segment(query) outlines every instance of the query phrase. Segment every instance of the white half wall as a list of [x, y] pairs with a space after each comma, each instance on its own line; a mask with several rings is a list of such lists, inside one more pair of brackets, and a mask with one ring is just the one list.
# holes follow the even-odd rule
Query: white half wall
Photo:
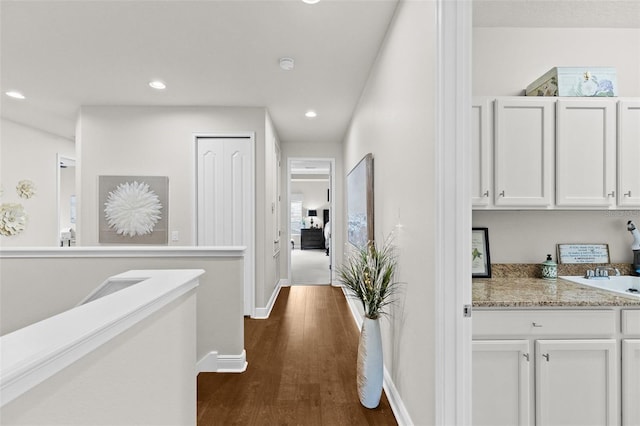
[[196, 425], [196, 377], [194, 373], [195, 349], [195, 325], [196, 293], [192, 290], [88, 354], [77, 361], [2, 407], [2, 424], [8, 426], [107, 425], [111, 426], [139, 424], [156, 425]]
[[[32, 253], [17, 253], [6, 251], [0, 252], [0, 330], [3, 335], [72, 308], [109, 277], [129, 270], [150, 269], [205, 269], [197, 290], [197, 360], [201, 360], [213, 351], [223, 355], [241, 355], [244, 350], [243, 283], [243, 257], [238, 253], [229, 257], [214, 257], [203, 252], [199, 254], [181, 255], [177, 248], [170, 255], [163, 255], [162, 248], [146, 251], [135, 248], [96, 248], [78, 247], [53, 249]], [[183, 248], [184, 251], [201, 251], [207, 248]], [[6, 257], [10, 253], [17, 257]]]

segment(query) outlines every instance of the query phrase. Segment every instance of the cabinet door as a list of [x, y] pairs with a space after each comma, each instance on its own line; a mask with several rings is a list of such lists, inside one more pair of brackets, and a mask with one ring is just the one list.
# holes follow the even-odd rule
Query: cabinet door
[[620, 100], [618, 104], [618, 176], [618, 205], [622, 207], [640, 207], [640, 100]]
[[472, 102], [472, 112], [471, 116], [472, 128], [472, 181], [471, 185], [472, 191], [472, 203], [473, 207], [488, 207], [493, 193], [492, 141], [492, 100], [489, 98], [474, 98]]
[[579, 207], [610, 207], [614, 205], [616, 193], [616, 100], [582, 99], [559, 99], [557, 103], [556, 174], [556, 206]]
[[533, 413], [532, 406], [532, 367], [529, 361], [530, 345], [528, 340], [498, 340], [494, 341], [473, 341], [473, 390], [472, 394], [473, 404], [473, 426], [500, 426], [531, 425]]
[[618, 399], [619, 385], [616, 352], [616, 339], [597, 339], [592, 340], [536, 340], [536, 424], [547, 426], [559, 425], [602, 426], [619, 425], [620, 416]]
[[623, 426], [635, 426], [640, 425], [640, 340], [636, 339], [627, 339], [622, 341], [622, 400], [622, 422]]
[[495, 187], [494, 202], [496, 206], [515, 207], [550, 207], [553, 201], [554, 177], [554, 111], [555, 99], [535, 98], [497, 98], [495, 105], [494, 170]]

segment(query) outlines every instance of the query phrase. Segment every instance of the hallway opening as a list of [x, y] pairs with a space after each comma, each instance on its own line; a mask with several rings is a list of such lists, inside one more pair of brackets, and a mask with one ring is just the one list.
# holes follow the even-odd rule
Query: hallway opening
[[297, 158], [289, 160], [288, 170], [289, 212], [289, 232], [288, 237], [290, 254], [289, 259], [289, 284], [294, 285], [328, 285], [332, 283], [332, 265], [333, 255], [331, 233], [332, 220], [335, 220], [332, 196], [332, 184], [334, 180], [334, 159], [318, 158]]

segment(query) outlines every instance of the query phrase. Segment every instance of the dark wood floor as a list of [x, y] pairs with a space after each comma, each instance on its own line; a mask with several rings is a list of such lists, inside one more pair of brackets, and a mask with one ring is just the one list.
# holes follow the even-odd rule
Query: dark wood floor
[[358, 331], [341, 289], [329, 286], [296, 286], [283, 288], [268, 320], [245, 319], [245, 344], [249, 366], [243, 374], [204, 373], [198, 374], [198, 426], [223, 425], [397, 425], [384, 392], [379, 408], [371, 410], [362, 407], [358, 400], [355, 369], [358, 338]]

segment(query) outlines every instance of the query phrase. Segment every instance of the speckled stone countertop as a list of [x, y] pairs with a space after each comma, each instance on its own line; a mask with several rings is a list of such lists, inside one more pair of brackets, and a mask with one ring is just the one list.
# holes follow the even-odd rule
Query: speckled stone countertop
[[640, 307], [640, 297], [617, 295], [613, 293], [574, 283], [560, 278], [553, 280], [523, 276], [516, 276], [526, 274], [514, 274], [508, 277], [501, 274], [502, 276], [491, 278], [473, 278], [472, 283], [472, 292], [473, 306], [480, 308], [540, 307], [600, 307], [627, 306]]

